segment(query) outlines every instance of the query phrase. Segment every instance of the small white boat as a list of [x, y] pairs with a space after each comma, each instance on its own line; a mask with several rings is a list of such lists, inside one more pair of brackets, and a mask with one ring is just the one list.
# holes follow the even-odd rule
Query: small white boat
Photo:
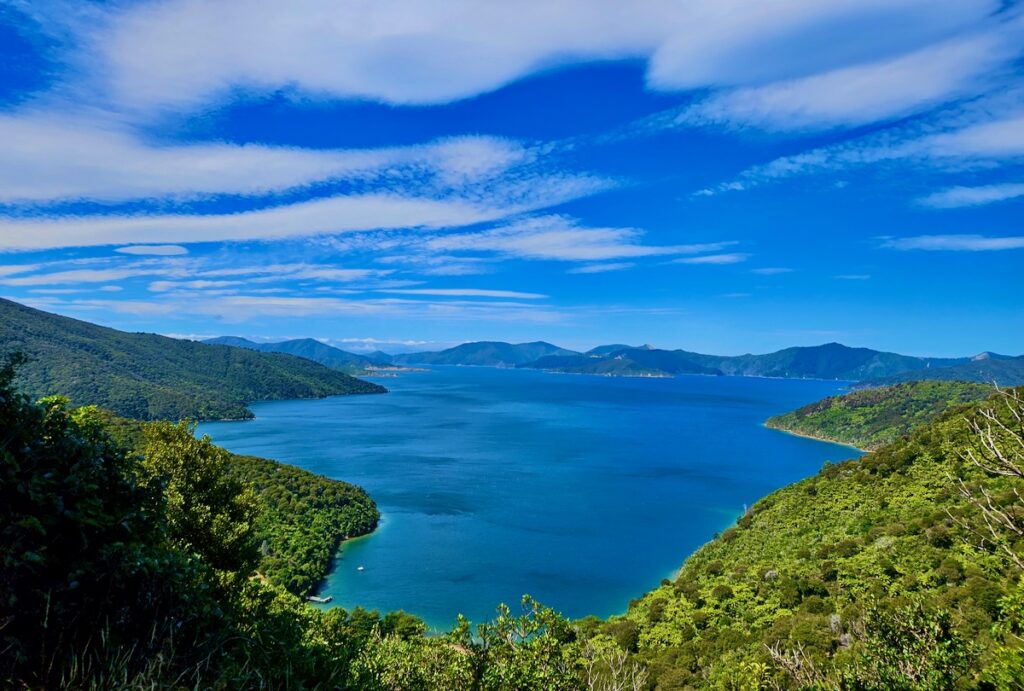
[[364, 566], [361, 565], [357, 567], [357, 571], [364, 571]]

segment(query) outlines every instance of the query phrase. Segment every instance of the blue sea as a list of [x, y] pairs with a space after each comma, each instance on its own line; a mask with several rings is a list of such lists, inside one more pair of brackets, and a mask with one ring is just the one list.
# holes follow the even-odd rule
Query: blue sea
[[384, 516], [376, 533], [345, 544], [319, 594], [333, 596], [333, 605], [414, 612], [436, 631], [451, 628], [460, 612], [476, 622], [492, 617], [498, 602], [516, 605], [525, 593], [573, 618], [594, 614], [602, 617], [626, 611], [628, 603], [676, 572], [687, 556], [742, 515], [744, 507], [782, 486], [815, 473], [825, 463], [859, 455], [853, 448], [793, 436], [763, 427], [766, 418], [843, 390], [840, 382], [732, 377], [618, 378], [477, 367], [440, 367], [381, 380], [390, 394], [254, 403], [255, 421], [204, 423], [199, 430], [233, 452], [267, 457], [366, 488]]

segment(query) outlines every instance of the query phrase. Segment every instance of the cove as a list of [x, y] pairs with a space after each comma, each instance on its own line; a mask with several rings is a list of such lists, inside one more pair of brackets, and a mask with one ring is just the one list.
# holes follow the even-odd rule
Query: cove
[[499, 601], [514, 607], [525, 593], [571, 617], [623, 613], [630, 602], [675, 572], [689, 554], [735, 521], [744, 508], [777, 488], [815, 473], [824, 463], [859, 456], [856, 449], [765, 429], [766, 418], [841, 391], [842, 382], [731, 377], [617, 378], [489, 368], [439, 367], [385, 380], [391, 394], [252, 404], [256, 420], [203, 423], [198, 430], [233, 452], [266, 457], [363, 486], [379, 505], [383, 519], [376, 533], [345, 544], [319, 594], [334, 596], [333, 605], [414, 612], [436, 630], [449, 629], [460, 612], [475, 622], [491, 618]]

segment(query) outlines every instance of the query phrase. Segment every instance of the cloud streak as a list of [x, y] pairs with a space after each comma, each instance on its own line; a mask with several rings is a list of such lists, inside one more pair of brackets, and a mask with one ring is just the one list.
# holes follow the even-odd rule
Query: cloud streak
[[952, 234], [948, 235], [926, 235], [898, 238], [884, 238], [881, 244], [883, 248], [907, 251], [912, 250], [939, 251], [960, 251], [975, 252], [1008, 250], [1024, 248], [1024, 236], [991, 237], [973, 234]]

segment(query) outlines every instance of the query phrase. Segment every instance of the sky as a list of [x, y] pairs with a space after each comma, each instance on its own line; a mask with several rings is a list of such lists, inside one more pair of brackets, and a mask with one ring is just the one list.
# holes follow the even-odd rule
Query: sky
[[1024, 5], [992, 0], [632, 0], [521, 0], [511, 3], [368, 0], [65, 2], [0, 2], [0, 296], [46, 310], [122, 329], [197, 338], [234, 334], [267, 341], [311, 336], [353, 351], [436, 349], [471, 340], [550, 341], [573, 349], [622, 342], [734, 355], [832, 341], [918, 355], [953, 356], [984, 351], [1024, 354]]

